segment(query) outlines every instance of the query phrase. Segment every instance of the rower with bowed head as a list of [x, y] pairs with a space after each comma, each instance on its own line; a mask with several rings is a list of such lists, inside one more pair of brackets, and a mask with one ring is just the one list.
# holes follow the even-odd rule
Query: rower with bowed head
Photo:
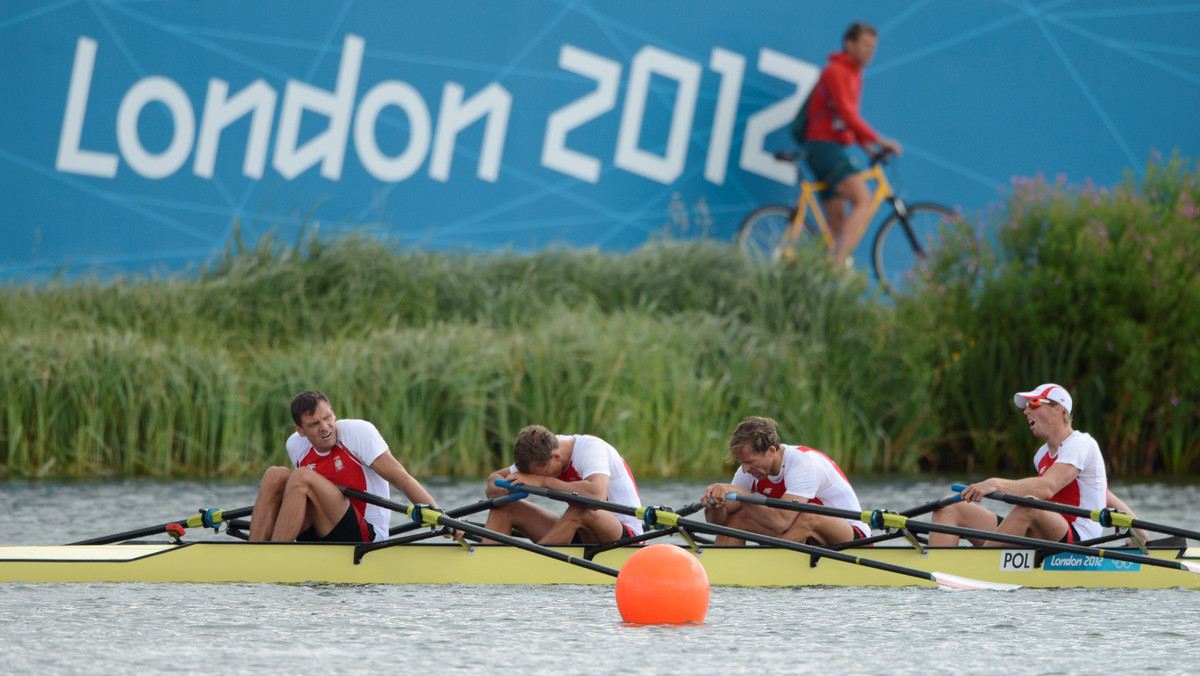
[[[1132, 515], [1128, 507], [1108, 489], [1105, 463], [1098, 444], [1091, 435], [1073, 429], [1073, 399], [1065, 387], [1047, 382], [1030, 391], [1015, 393], [1014, 404], [1023, 411], [1032, 434], [1045, 442], [1033, 458], [1038, 475], [1016, 480], [994, 477], [969, 485], [961, 493], [963, 501], [935, 510], [931, 520], [936, 523], [1067, 543], [1077, 543], [1102, 536], [1103, 527], [1095, 521], [1026, 506], [1015, 505], [1007, 517], [1001, 517], [977, 504], [991, 492], [1001, 492], [1031, 497], [1090, 510], [1098, 510], [1107, 506]], [[956, 546], [960, 540], [957, 535], [934, 533], [928, 538], [931, 546]], [[1003, 546], [999, 542], [971, 539], [971, 544]], [[1147, 534], [1139, 530], [1139, 534], [1144, 540]]]
[[[635, 481], [624, 459], [614, 447], [602, 439], [589, 435], [557, 435], [540, 425], [530, 425], [521, 430], [514, 445], [514, 465], [494, 472], [488, 477], [485, 493], [489, 498], [507, 494], [509, 490], [495, 485], [497, 478], [513, 484], [520, 484], [579, 494], [585, 497], [636, 507], [642, 506]], [[515, 527], [529, 539], [542, 544], [584, 543], [591, 544], [605, 543], [643, 534], [642, 522], [635, 517], [571, 504], [561, 516], [545, 508], [521, 499], [492, 509], [486, 523], [486, 529], [510, 535]]]
[[[846, 476], [832, 459], [819, 451], [803, 446], [784, 445], [780, 441], [777, 424], [772, 418], [753, 416], [743, 419], [732, 434], [728, 445], [732, 460], [739, 465], [730, 483], [718, 483], [707, 486], [702, 499], [709, 523], [788, 540], [828, 546], [867, 537], [871, 528], [861, 521], [794, 511], [725, 499], [728, 493], [748, 494], [757, 493], [773, 498], [826, 505], [830, 507], [861, 512], [860, 503]], [[744, 544], [744, 540], [718, 535], [715, 544]]]
[[385, 540], [389, 535], [390, 511], [378, 506], [347, 499], [338, 486], [367, 492], [385, 499], [389, 497], [389, 483], [397, 488], [413, 503], [437, 506], [430, 494], [393, 455], [375, 426], [366, 420], [337, 420], [327, 396], [315, 389], [297, 394], [290, 405], [295, 431], [285, 443], [293, 467], [274, 466], [265, 471], [252, 514], [250, 541], [294, 541], [367, 542]]

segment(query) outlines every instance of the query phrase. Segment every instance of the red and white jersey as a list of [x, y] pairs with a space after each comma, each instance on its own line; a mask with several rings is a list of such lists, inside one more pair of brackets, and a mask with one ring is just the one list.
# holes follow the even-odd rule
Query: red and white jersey
[[[1051, 455], [1047, 444], [1042, 445], [1035, 456], [1034, 462], [1040, 477], [1055, 463], [1066, 463], [1080, 470], [1078, 476], [1048, 500], [1092, 511], [1107, 507], [1107, 480], [1104, 460], [1098, 444], [1092, 436], [1075, 430], [1059, 447], [1056, 454]], [[1103, 527], [1093, 520], [1064, 515], [1067, 521], [1073, 525], [1080, 538], [1084, 540], [1100, 537], [1103, 533]]]
[[[640, 496], [633, 475], [624, 459], [614, 447], [602, 439], [591, 435], [555, 435], [560, 441], [575, 440], [574, 446], [568, 465], [557, 478], [566, 482], [580, 481], [595, 474], [602, 474], [609, 477], [609, 486], [606, 500], [612, 503], [637, 507], [641, 506]], [[635, 535], [643, 534], [643, 523], [635, 517], [621, 514], [613, 515]], [[511, 465], [510, 472], [517, 472], [516, 465]]]
[[[737, 487], [773, 498], [782, 499], [785, 494], [808, 499], [811, 503], [858, 512], [862, 511], [858, 498], [845, 475], [833, 460], [820, 451], [802, 446], [780, 445], [783, 449], [783, 460], [778, 474], [759, 481], [739, 467], [731, 483]], [[865, 523], [858, 520], [846, 519], [849, 524], [869, 536], [872, 529]]]
[[[373, 424], [364, 420], [340, 419], [336, 421], [338, 444], [327, 453], [319, 453], [306, 438], [295, 432], [287, 440], [286, 446], [289, 457], [295, 466], [311, 468], [334, 484], [370, 493], [385, 499], [390, 498], [390, 488], [387, 481], [370, 468], [370, 464], [388, 450], [387, 444]], [[391, 512], [381, 507], [351, 500], [354, 507], [374, 529], [376, 542], [389, 537], [390, 518]]]

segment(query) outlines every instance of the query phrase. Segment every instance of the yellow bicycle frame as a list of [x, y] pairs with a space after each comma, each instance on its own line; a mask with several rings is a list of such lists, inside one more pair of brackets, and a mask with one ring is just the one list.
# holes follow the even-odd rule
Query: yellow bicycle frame
[[[793, 258], [795, 245], [801, 238], [806, 217], [810, 212], [828, 249], [832, 250], [835, 244], [833, 235], [817, 196], [818, 192], [826, 188], [827, 184], [821, 181], [815, 182], [801, 178], [799, 195], [795, 215], [783, 237], [780, 245], [782, 253], [789, 258]], [[884, 201], [893, 195], [892, 189], [883, 170], [883, 164], [873, 164], [870, 168], [854, 173], [869, 182], [874, 181], [875, 185], [869, 209], [868, 217], [862, 227], [863, 233], [870, 224]]]

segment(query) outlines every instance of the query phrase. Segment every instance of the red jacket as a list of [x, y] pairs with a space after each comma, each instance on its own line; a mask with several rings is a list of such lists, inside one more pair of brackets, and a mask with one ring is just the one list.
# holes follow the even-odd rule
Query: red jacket
[[[878, 135], [859, 115], [862, 85], [862, 68], [843, 51], [830, 55], [828, 64], [821, 74], [813, 94], [813, 99], [809, 106], [806, 140], [834, 142], [844, 145], [864, 144], [878, 141]], [[832, 101], [832, 112], [829, 107]]]

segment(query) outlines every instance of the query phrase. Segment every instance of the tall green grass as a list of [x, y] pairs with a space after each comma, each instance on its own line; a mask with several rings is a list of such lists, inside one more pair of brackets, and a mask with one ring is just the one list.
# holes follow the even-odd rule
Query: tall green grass
[[597, 433], [620, 447], [639, 476], [713, 476], [728, 473], [724, 441], [741, 416], [764, 413], [780, 420], [787, 440], [824, 449], [850, 471], [915, 470], [925, 435], [920, 398], [893, 397], [895, 391], [922, 392], [923, 369], [899, 352], [888, 308], [866, 299], [863, 278], [831, 276], [827, 264], [814, 254], [787, 268], [761, 268], [744, 261], [731, 246], [705, 242], [658, 242], [623, 255], [580, 250], [476, 255], [399, 251], [361, 235], [328, 240], [313, 235], [291, 247], [267, 238], [249, 249], [235, 242], [202, 276], [156, 280], [124, 279], [8, 287], [0, 297], [0, 377], [6, 422], [0, 464], [5, 476], [252, 476], [285, 460], [281, 443], [292, 430], [287, 404], [297, 391], [319, 387], [329, 395], [339, 416], [373, 420], [406, 466], [418, 473], [477, 477], [506, 463], [518, 429], [535, 421], [561, 432]]

